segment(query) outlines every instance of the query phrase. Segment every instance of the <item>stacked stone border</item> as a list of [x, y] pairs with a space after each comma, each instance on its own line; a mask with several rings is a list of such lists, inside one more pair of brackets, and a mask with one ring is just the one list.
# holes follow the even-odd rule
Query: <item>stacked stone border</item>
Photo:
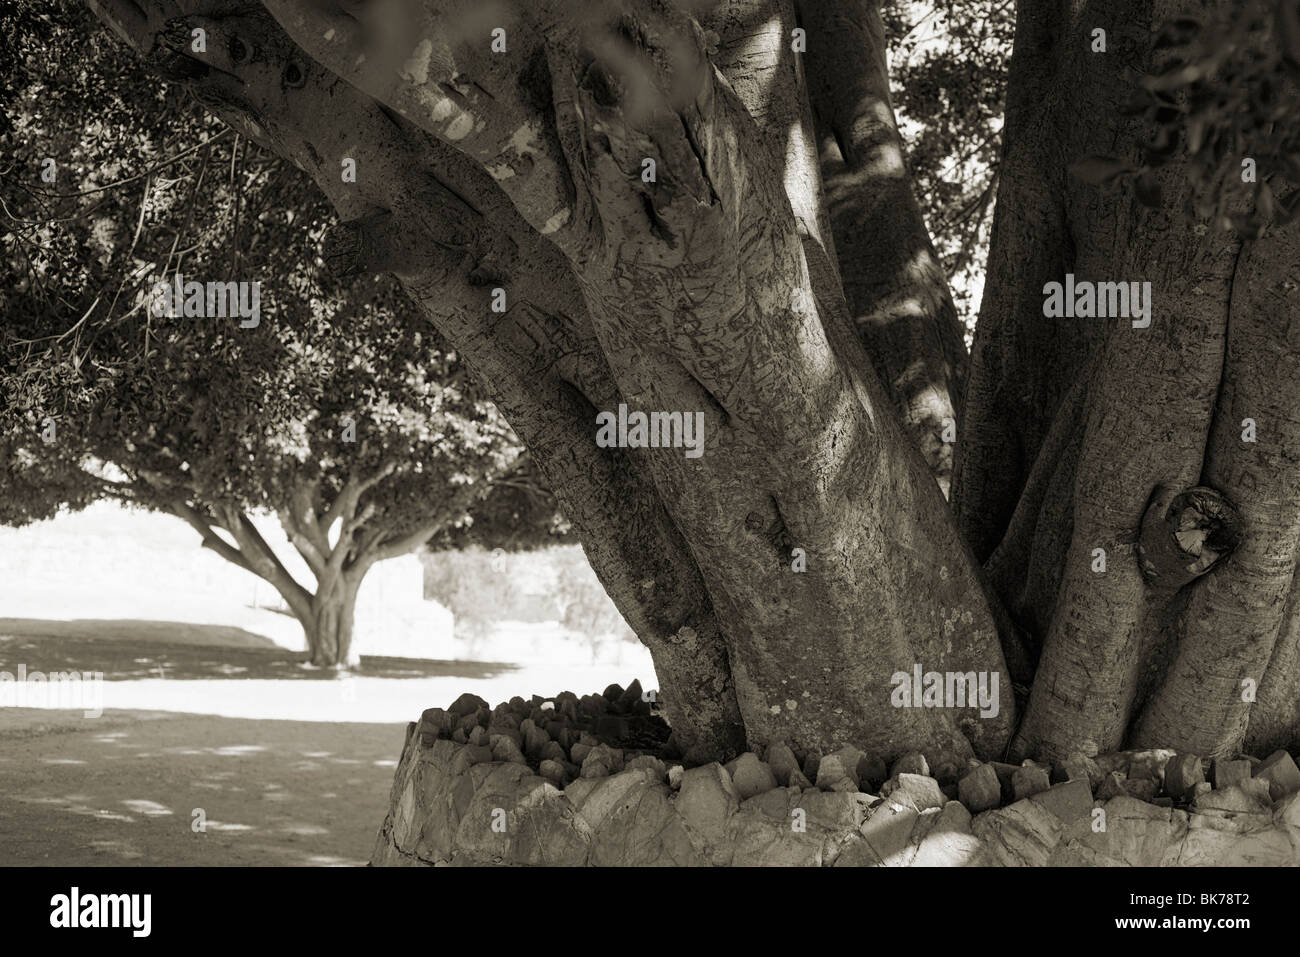
[[1300, 771], [1289, 752], [1212, 761], [1168, 750], [1133, 751], [1097, 756], [1078, 753], [1052, 765], [1027, 761], [1022, 766], [974, 761], [952, 781], [934, 778], [922, 754], [902, 754], [889, 767], [851, 747], [800, 759], [781, 743], [728, 762], [684, 769], [648, 697], [635, 682], [626, 690], [614, 684], [601, 695], [516, 698], [493, 709], [474, 695], [463, 695], [448, 709], [429, 709], [409, 729], [371, 865], [734, 866], [1019, 866], [1023, 865], [1272, 866], [1300, 864]]

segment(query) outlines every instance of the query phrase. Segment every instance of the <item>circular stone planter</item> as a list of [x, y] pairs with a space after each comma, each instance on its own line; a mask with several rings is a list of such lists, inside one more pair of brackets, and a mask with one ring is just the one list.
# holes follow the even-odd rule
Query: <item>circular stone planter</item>
[[635, 682], [627, 691], [614, 685], [602, 695], [517, 698], [492, 710], [480, 699], [465, 694], [447, 710], [431, 709], [409, 728], [371, 865], [761, 865], [844, 866], [1097, 865], [1300, 865], [1300, 771], [1285, 750], [1265, 758], [1210, 762], [1169, 751], [1134, 751], [1096, 757], [1074, 755], [1053, 767], [973, 762], [959, 782], [935, 782], [919, 754], [904, 755], [888, 770], [850, 747], [799, 765], [782, 745], [768, 749], [768, 763], [749, 753], [731, 762], [685, 769], [672, 759], [666, 724], [654, 715]]

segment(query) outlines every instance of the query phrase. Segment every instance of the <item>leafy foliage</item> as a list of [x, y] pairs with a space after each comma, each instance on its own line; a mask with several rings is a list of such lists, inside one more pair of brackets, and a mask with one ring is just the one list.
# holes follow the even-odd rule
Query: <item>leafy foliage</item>
[[[329, 277], [317, 250], [334, 214], [303, 175], [207, 117], [203, 111], [150, 73], [75, 4], [60, 2], [37, 11], [26, 6], [0, 16], [0, 30], [16, 39], [15, 64], [6, 77], [12, 120], [0, 143], [9, 161], [4, 190], [4, 254], [10, 266], [0, 284], [0, 309], [6, 317], [0, 349], [0, 451], [5, 467], [0, 521], [18, 524], [110, 494], [151, 508], [168, 509], [178, 495], [208, 505], [281, 509], [305, 486], [328, 504], [350, 477], [394, 470], [365, 494], [371, 523], [390, 541], [433, 522], [466, 524], [470, 511], [516, 463], [521, 448], [503, 419], [481, 395], [459, 361], [388, 277], [367, 276], [346, 284]], [[180, 274], [187, 280], [261, 283], [259, 325], [242, 329], [239, 319], [168, 317], [151, 310], [153, 285]], [[54, 183], [41, 180], [47, 156], [55, 160]], [[52, 420], [56, 441], [40, 437]]]
[[1010, 0], [933, 0], [925, 3], [891, 0], [882, 11], [890, 44], [891, 94], [907, 144], [908, 164], [935, 246], [953, 288], [954, 302], [967, 328], [971, 330], [978, 307], [996, 192], [1006, 81], [1014, 31], [1014, 3]]
[[[1206, 18], [1181, 17], [1162, 25], [1152, 42], [1160, 63], [1155, 72], [1142, 78], [1128, 110], [1148, 127], [1148, 135], [1138, 163], [1111, 157], [1086, 157], [1073, 168], [1077, 176], [1094, 183], [1117, 181], [1129, 184], [1144, 205], [1160, 206], [1161, 198], [1156, 171], [1176, 157], [1184, 158], [1192, 192], [1185, 213], [1256, 238], [1271, 224], [1284, 225], [1300, 216], [1300, 59], [1300, 2], [1296, 0], [1252, 0]], [[1253, 176], [1242, 167], [1253, 163]]]

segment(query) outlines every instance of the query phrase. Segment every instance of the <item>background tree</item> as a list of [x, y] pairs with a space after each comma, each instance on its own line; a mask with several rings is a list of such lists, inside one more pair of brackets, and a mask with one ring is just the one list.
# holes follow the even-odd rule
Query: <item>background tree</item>
[[[198, 530], [205, 547], [273, 584], [305, 630], [313, 664], [349, 663], [354, 603], [363, 578], [374, 563], [412, 551], [435, 534], [472, 521], [471, 511], [502, 480], [501, 494], [519, 485], [518, 444], [494, 408], [477, 393], [459, 363], [388, 279], [371, 276], [340, 284], [327, 276], [314, 250], [332, 217], [320, 198], [283, 162], [229, 136], [181, 102], [157, 117], [145, 114], [157, 90], [143, 74], [125, 93], [144, 99], [119, 115], [76, 108], [102, 74], [67, 70], [103, 39], [78, 28], [74, 17], [49, 47], [66, 57], [53, 82], [42, 71], [17, 87], [12, 163], [40, 170], [46, 154], [60, 157], [53, 183], [29, 177], [6, 200], [11, 268], [1, 289], [5, 315], [0, 442], [6, 468], [0, 480], [0, 520], [16, 525], [107, 496], [177, 515]], [[159, 315], [152, 308], [153, 283], [182, 274], [188, 280], [261, 282], [261, 320]], [[249, 518], [254, 510], [273, 510], [315, 583], [298, 582]], [[194, 135], [204, 147], [154, 159], [165, 144]], [[123, 156], [133, 156], [152, 172], [123, 178]]]
[[979, 308], [997, 183], [1007, 71], [1015, 29], [1014, 0], [890, 0], [881, 6], [888, 52], [891, 97], [906, 144], [907, 171], [949, 283], [957, 313], [970, 338]]
[[[986, 721], [969, 708], [892, 708], [893, 674], [926, 671], [1008, 673], [1033, 689], [1012, 750], [1037, 755], [1149, 742], [1217, 755], [1299, 738], [1300, 636], [1290, 607], [1298, 541], [1293, 416], [1294, 350], [1296, 225], [1280, 225], [1251, 240], [1184, 218], [1188, 155], [1155, 141], [1161, 165], [1130, 194], [1104, 193], [1068, 173], [1085, 155], [1122, 153], [1138, 167], [1161, 109], [1202, 116], [1193, 84], [1204, 83], [1224, 158], [1277, 147], [1296, 118], [1293, 61], [1299, 58], [1294, 0], [1254, 5], [1104, 0], [1069, 9], [1037, 0], [1019, 4], [988, 279], [962, 408], [963, 349], [950, 295], [908, 180], [889, 95], [880, 10], [866, 0], [572, 3], [391, 2], [381, 3], [92, 0], [91, 7], [148, 61], [236, 128], [309, 171], [344, 219], [326, 245], [342, 273], [389, 270], [477, 372], [532, 453], [611, 594], [653, 655], [676, 738], [692, 760], [784, 739], [803, 752], [850, 742], [885, 757], [919, 747], [943, 778], [969, 753], [1001, 753], [1020, 720], [1011, 700]], [[694, 461], [671, 449], [597, 449], [593, 414], [622, 402], [641, 409], [705, 411], [707, 452]], [[1070, 272], [1096, 281], [1152, 281], [1156, 306], [1151, 326], [1044, 318], [1043, 287]], [[1220, 56], [1154, 43], [1153, 31], [1177, 17], [1191, 20]], [[1152, 117], [1127, 109], [1144, 76], [1178, 90]], [[941, 423], [961, 418], [950, 512], [940, 491], [948, 458]], [[1290, 210], [1285, 166], [1261, 173]], [[508, 288], [512, 308], [502, 317], [489, 307], [491, 287]], [[357, 182], [339, 181], [341, 159], [357, 159]]]

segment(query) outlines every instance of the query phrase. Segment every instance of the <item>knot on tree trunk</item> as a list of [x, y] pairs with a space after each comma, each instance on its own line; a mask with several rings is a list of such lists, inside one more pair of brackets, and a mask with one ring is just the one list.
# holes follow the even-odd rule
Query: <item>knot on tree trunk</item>
[[1176, 589], [1205, 574], [1239, 545], [1244, 533], [1242, 519], [1235, 505], [1215, 489], [1197, 486], [1177, 494], [1163, 487], [1156, 488], [1143, 516], [1138, 544], [1139, 567], [1148, 585], [1164, 589]]

